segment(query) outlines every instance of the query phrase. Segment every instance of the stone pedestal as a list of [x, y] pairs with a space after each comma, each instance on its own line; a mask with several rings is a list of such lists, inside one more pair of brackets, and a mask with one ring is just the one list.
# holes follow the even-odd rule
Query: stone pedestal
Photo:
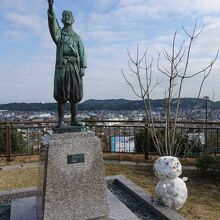
[[54, 134], [50, 139], [49, 143], [46, 173], [46, 182], [44, 191], [45, 195], [44, 206], [44, 220], [84, 220], [106, 216], [108, 215], [107, 190], [104, 174], [104, 166], [100, 144], [100, 140], [95, 136], [93, 132], [76, 132], [74, 133], [70, 133]]

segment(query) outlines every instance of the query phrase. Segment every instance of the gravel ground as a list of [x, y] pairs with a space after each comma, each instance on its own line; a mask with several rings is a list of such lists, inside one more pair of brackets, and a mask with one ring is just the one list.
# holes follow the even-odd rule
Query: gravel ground
[[3, 220], [10, 220], [10, 216], [11, 204], [11, 200], [7, 200], [3, 201], [0, 201], [0, 219]]
[[133, 195], [127, 190], [119, 185], [113, 180], [108, 180], [107, 183], [108, 189], [126, 206], [141, 220], [161, 220], [161, 218], [157, 216], [152, 212], [149, 209], [146, 204], [144, 204], [141, 202]]

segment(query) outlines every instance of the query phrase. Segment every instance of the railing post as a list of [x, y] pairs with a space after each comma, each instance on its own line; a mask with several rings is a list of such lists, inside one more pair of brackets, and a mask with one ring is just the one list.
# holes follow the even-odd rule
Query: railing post
[[5, 128], [6, 126], [6, 150], [7, 162], [10, 162], [11, 160], [11, 128], [10, 123], [6, 123]]
[[146, 126], [148, 125], [145, 125], [144, 130], [145, 135], [144, 136], [144, 148], [145, 160], [148, 160], [148, 158], [149, 154], [148, 156], [149, 150], [149, 131], [147, 127]]

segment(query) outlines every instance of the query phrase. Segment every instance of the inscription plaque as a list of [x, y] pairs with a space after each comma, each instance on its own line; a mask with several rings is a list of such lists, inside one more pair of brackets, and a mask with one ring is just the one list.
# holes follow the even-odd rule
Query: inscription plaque
[[84, 154], [76, 154], [72, 155], [67, 155], [67, 164], [79, 163], [84, 162]]

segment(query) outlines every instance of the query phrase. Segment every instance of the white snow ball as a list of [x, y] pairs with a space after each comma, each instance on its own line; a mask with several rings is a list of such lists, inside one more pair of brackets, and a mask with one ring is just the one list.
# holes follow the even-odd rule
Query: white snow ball
[[155, 176], [162, 180], [165, 179], [173, 179], [181, 175], [182, 171], [182, 167], [180, 162], [178, 159], [178, 158], [171, 156], [163, 156], [159, 158], [158, 158], [154, 164], [153, 168]]
[[187, 190], [185, 182], [180, 178], [178, 178], [178, 177], [174, 179], [160, 180], [157, 185], [155, 189], [155, 192], [156, 196], [160, 202], [161, 202], [166, 206], [173, 208], [177, 210], [181, 208], [185, 202], [187, 198]]

